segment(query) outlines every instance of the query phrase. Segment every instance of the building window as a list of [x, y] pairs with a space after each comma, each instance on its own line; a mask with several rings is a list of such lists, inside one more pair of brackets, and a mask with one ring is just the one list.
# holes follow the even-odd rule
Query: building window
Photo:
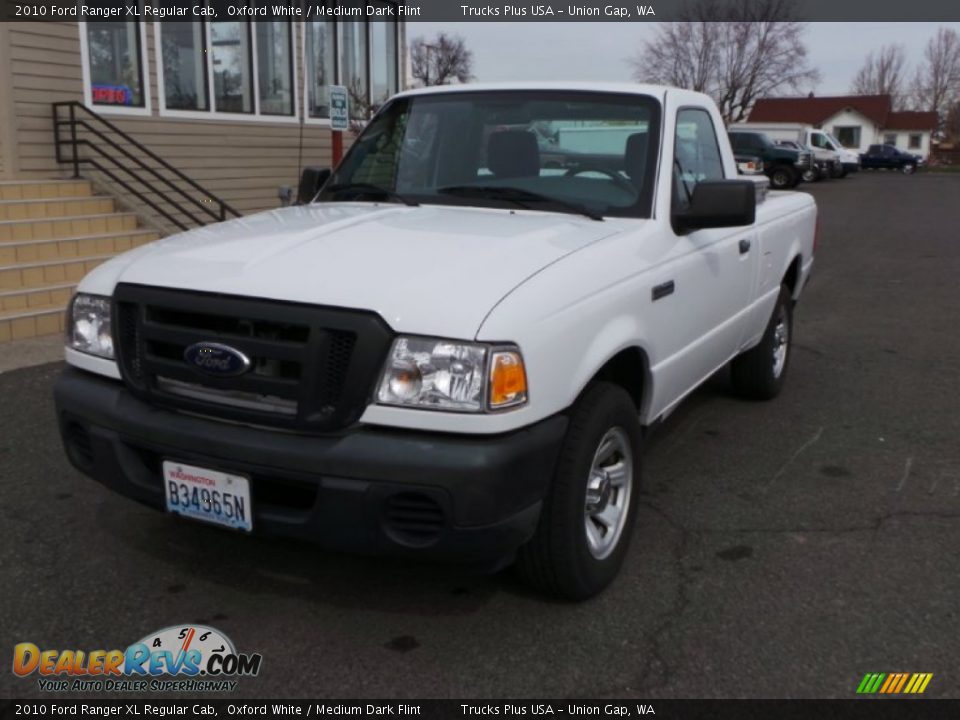
[[884, 134], [884, 144], [887, 145], [896, 146], [897, 142], [897, 134]]
[[294, 111], [293, 86], [292, 25], [288, 22], [256, 22], [259, 97], [260, 103], [260, 113], [266, 115], [292, 115]]
[[341, 81], [352, 97], [368, 99], [368, 57], [366, 23], [360, 21], [339, 23], [340, 31], [340, 38], [339, 42], [340, 54]]
[[117, 108], [147, 108], [144, 88], [141, 27], [138, 21], [115, 22], [86, 22], [81, 29], [85, 42], [85, 71], [89, 92], [89, 103], [97, 107], [106, 106]]
[[188, 112], [206, 114], [214, 113], [296, 119], [296, 96], [294, 89], [293, 29], [290, 21], [241, 21], [173, 22], [155, 22], [162, 111]]
[[922, 145], [922, 134], [909, 134], [909, 149], [921, 149]]
[[[305, 23], [305, 91], [309, 119], [329, 119], [328, 89], [330, 85], [346, 86], [354, 102], [350, 114], [356, 118], [359, 111], [356, 100], [374, 109], [399, 90], [399, 30], [397, 22], [377, 20], [368, 22], [360, 21], [346, 21], [336, 22], [312, 21]], [[397, 5], [387, 0], [370, 0], [370, 5], [386, 7]], [[348, 7], [362, 7], [364, 3], [351, 3]]]
[[216, 21], [210, 23], [210, 32], [211, 58], [214, 80], [213, 84], [215, 107], [218, 112], [253, 113], [252, 59], [249, 23], [237, 21]]
[[206, 28], [204, 22], [159, 22], [163, 70], [165, 107], [168, 109], [205, 111], [209, 109], [207, 70], [204, 53]]
[[305, 52], [308, 112], [309, 116], [315, 118], [329, 118], [330, 114], [328, 91], [328, 86], [336, 84], [336, 24], [328, 21], [311, 21], [305, 26], [306, 36], [306, 48]]
[[861, 130], [860, 126], [834, 126], [833, 130], [833, 134], [840, 142], [844, 147], [851, 148], [859, 148], [861, 140]]
[[379, 107], [398, 90], [397, 47], [397, 27], [395, 22], [391, 21], [370, 23], [371, 67], [371, 91], [370, 96], [372, 104]]

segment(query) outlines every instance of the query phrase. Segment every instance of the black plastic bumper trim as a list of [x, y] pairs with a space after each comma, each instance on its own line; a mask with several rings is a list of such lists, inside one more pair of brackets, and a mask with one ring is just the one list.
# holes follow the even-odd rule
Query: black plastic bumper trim
[[[507, 554], [527, 541], [534, 531], [567, 425], [566, 416], [558, 415], [517, 431], [495, 436], [474, 436], [394, 430], [360, 425], [334, 436], [303, 435], [226, 423], [154, 407], [136, 398], [119, 382], [68, 367], [59, 377], [54, 391], [61, 433], [67, 446], [79, 427], [88, 439], [87, 462], [76, 463], [77, 452], [67, 452], [78, 469], [114, 491], [161, 510], [165, 503], [159, 463], [165, 458], [251, 476], [255, 532], [298, 537], [332, 548], [368, 553], [396, 553], [455, 560], [484, 559]], [[401, 493], [414, 493], [439, 508], [443, 521], [429, 542], [407, 543], [389, 524], [388, 501]]]

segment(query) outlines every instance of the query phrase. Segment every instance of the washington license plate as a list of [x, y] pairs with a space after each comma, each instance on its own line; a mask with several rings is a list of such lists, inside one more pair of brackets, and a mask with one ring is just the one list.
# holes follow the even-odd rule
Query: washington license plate
[[170, 461], [163, 461], [163, 473], [167, 510], [190, 518], [245, 531], [252, 531], [252, 514], [249, 481], [246, 477]]

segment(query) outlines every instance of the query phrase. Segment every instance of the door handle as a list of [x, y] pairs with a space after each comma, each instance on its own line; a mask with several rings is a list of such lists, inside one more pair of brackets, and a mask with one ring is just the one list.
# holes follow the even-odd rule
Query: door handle
[[742, 255], [748, 253], [751, 247], [751, 241], [745, 238], [739, 240], [739, 253]]
[[652, 290], [652, 300], [656, 301], [673, 293], [675, 289], [675, 284], [673, 280], [655, 286]]

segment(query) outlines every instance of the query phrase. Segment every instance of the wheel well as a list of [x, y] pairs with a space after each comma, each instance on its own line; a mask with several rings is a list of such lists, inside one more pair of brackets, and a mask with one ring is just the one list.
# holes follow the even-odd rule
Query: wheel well
[[798, 254], [793, 260], [783, 278], [782, 283], [788, 287], [791, 297], [795, 297], [797, 287], [797, 283], [799, 279], [801, 258]]
[[648, 369], [648, 363], [646, 355], [640, 348], [632, 347], [621, 351], [607, 361], [594, 376], [593, 380], [609, 382], [623, 387], [630, 395], [639, 412], [642, 407]]

